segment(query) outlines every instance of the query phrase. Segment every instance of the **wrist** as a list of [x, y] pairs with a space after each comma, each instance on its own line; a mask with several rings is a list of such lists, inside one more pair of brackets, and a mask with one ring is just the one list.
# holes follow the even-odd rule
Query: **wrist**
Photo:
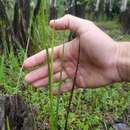
[[126, 81], [126, 82], [130, 81], [130, 43], [126, 42], [118, 42], [117, 45], [118, 43], [117, 54], [117, 68], [120, 79], [120, 81]]

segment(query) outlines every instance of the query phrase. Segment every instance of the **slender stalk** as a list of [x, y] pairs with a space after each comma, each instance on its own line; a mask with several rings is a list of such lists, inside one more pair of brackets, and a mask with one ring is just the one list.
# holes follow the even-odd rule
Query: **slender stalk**
[[71, 106], [73, 98], [74, 90], [76, 82], [77, 74], [79, 65], [80, 57], [80, 43], [79, 41], [78, 55], [77, 63], [76, 68], [75, 75], [73, 81], [72, 89], [70, 94], [69, 101], [67, 109], [66, 119], [65, 122], [65, 126], [64, 130], [67, 130], [68, 128], [68, 120]]
[[[17, 92], [20, 85], [20, 80], [22, 76], [23, 66], [23, 64], [21, 68], [20, 67], [20, 72], [18, 78], [16, 87], [17, 89]], [[26, 49], [24, 57], [24, 61], [26, 59], [29, 47], [29, 45], [30, 37], [28, 37]]]
[[8, 116], [6, 119], [7, 130], [11, 130], [9, 120]]
[[43, 26], [43, 33], [45, 45], [46, 53], [47, 57], [48, 71], [48, 81], [49, 97], [49, 103], [50, 119], [50, 129], [52, 130], [56, 130], [55, 119], [55, 113], [53, 103], [52, 87], [53, 83], [53, 67], [54, 51], [54, 38], [55, 34], [53, 31], [52, 36], [51, 47], [52, 47], [51, 51], [52, 51], [50, 55], [49, 52], [49, 45], [47, 44], [48, 42], [47, 37], [48, 39], [47, 31], [45, 26], [46, 26], [45, 22], [44, 9], [44, 0], [42, 0], [42, 17], [41, 15], [42, 19], [43, 23], [42, 22]]
[[58, 129], [58, 115], [59, 111], [60, 97], [60, 90], [62, 83], [62, 75], [63, 69], [64, 65], [63, 67], [64, 63], [64, 52], [65, 44], [63, 44], [62, 54], [62, 58], [61, 61], [62, 59], [61, 64], [60, 78], [60, 79], [58, 91], [57, 101], [56, 112], [56, 117], [57, 127]]
[[50, 92], [49, 92], [51, 97], [50, 98], [50, 109], [52, 110], [51, 117], [50, 116], [51, 120], [51, 124], [52, 124], [54, 128], [52, 128], [56, 130], [57, 129], [56, 126], [56, 118], [55, 120], [56, 117], [53, 104], [53, 97], [52, 93], [53, 79], [54, 75], [53, 77], [54, 69], [53, 65], [54, 63], [54, 50], [55, 40], [54, 42], [55, 38], [55, 30], [53, 30], [52, 33], [52, 37], [51, 41], [52, 39], [51, 44], [51, 55], [50, 53], [51, 57], [50, 55], [51, 59], [51, 64], [50, 62], [51, 70], [50, 74], [51, 72], [51, 78], [50, 76], [51, 80], [50, 78], [51, 82], [50, 87]]

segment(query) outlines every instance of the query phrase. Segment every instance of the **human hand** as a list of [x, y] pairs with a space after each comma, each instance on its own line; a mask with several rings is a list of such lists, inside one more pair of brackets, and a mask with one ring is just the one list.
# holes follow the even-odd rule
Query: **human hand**
[[[116, 63], [117, 59], [117, 54], [118, 46], [116, 42], [110, 37], [97, 27], [93, 22], [75, 17], [70, 15], [66, 15], [58, 20], [52, 21], [50, 23], [51, 28], [54, 28], [58, 30], [65, 30], [67, 29], [77, 34], [77, 37], [73, 40], [69, 42], [65, 43], [64, 54], [64, 68], [62, 74], [62, 80], [71, 79], [75, 76], [76, 64], [77, 66], [79, 43], [80, 45], [80, 57], [78, 71], [76, 81], [76, 85], [78, 89], [78, 87], [85, 88], [94, 88], [103, 86], [111, 83], [120, 81], [120, 77], [118, 71]], [[25, 80], [30, 83], [35, 87], [40, 87], [49, 85], [48, 84], [48, 69], [47, 65], [43, 65], [43, 66], [37, 69], [32, 71], [28, 74], [26, 75]], [[54, 53], [55, 57], [54, 62], [54, 82], [58, 82], [60, 79], [61, 64], [63, 44], [54, 48]], [[45, 64], [46, 58], [46, 51], [44, 50], [29, 58], [24, 61], [24, 67], [28, 69], [41, 64]], [[62, 92], [66, 92], [71, 90], [72, 88], [73, 81], [69, 81], [62, 85], [60, 90], [62, 94]]]

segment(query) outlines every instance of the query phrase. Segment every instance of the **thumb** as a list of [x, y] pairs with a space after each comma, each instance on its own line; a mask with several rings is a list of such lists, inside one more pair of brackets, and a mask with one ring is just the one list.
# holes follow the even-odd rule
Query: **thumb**
[[78, 34], [80, 34], [82, 26], [83, 26], [85, 22], [86, 21], [82, 19], [71, 15], [65, 15], [65, 16], [59, 19], [55, 20], [51, 20], [50, 23], [50, 27], [54, 29], [61, 30], [66, 30], [67, 29]]

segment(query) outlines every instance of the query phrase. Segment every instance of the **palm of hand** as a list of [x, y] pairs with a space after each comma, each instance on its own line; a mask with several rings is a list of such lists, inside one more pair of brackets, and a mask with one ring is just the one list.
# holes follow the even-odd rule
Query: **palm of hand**
[[[67, 76], [65, 77], [74, 78], [75, 74], [76, 67], [79, 53], [78, 55], [79, 41], [80, 43], [80, 58], [77, 76], [76, 79], [76, 83], [77, 87], [83, 87], [81, 88], [90, 87], [96, 87], [100, 85], [101, 86], [109, 83], [113, 80], [110, 75], [114, 72], [112, 71], [116, 71], [116, 66], [113, 64], [111, 64], [111, 59], [109, 59], [110, 51], [112, 54], [116, 50], [112, 49], [114, 48], [113, 44], [111, 44], [108, 46], [105, 45], [108, 43], [102, 43], [102, 47], [100, 44], [101, 44], [100, 41], [93, 39], [94, 38], [90, 39], [92, 37], [86, 37], [90, 34], [87, 33], [85, 33], [79, 37], [68, 43], [67, 44], [65, 48], [65, 59], [64, 70]], [[108, 66], [110, 65], [111, 67]], [[114, 74], [113, 77], [115, 76]], [[71, 85], [72, 87], [72, 82]], [[91, 33], [90, 31], [89, 33]], [[70, 88], [71, 90], [71, 87]]]

